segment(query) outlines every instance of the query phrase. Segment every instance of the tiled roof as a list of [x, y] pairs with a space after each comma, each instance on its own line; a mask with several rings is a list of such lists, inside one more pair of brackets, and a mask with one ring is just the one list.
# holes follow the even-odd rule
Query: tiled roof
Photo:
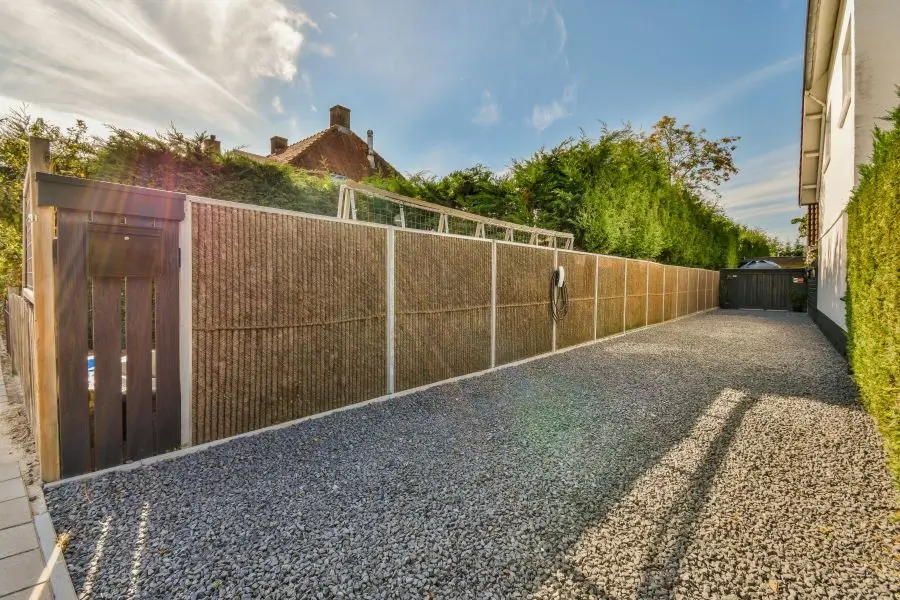
[[376, 169], [372, 169], [368, 160], [368, 146], [366, 142], [350, 130], [339, 126], [333, 125], [291, 145], [281, 153], [270, 155], [269, 160], [285, 163], [301, 168], [313, 170], [322, 170], [345, 176], [353, 180], [359, 181], [377, 172], [386, 177], [398, 175], [398, 171], [376, 152], [374, 153]]

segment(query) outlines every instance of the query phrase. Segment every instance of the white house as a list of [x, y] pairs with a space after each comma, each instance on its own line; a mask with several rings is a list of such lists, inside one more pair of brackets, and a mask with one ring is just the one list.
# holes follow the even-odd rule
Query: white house
[[858, 166], [869, 161], [872, 148], [872, 132], [876, 125], [886, 126], [882, 119], [898, 102], [896, 87], [900, 82], [900, 0], [808, 0], [803, 85], [800, 168], [799, 173], [799, 204], [808, 207], [809, 225], [808, 245], [818, 253], [816, 306], [810, 306], [811, 316], [840, 352], [845, 350], [847, 325], [845, 316], [847, 203], [858, 180]]

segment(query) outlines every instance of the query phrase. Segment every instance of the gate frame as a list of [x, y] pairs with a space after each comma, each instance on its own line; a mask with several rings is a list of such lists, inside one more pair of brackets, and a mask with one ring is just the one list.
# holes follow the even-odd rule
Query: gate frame
[[[62, 477], [61, 461], [58, 366], [59, 350], [56, 317], [56, 297], [59, 285], [56, 277], [55, 242], [56, 213], [58, 209], [136, 218], [149, 218], [172, 223], [179, 229], [184, 227], [186, 194], [50, 174], [49, 140], [33, 137], [29, 141], [29, 166], [26, 180], [25, 217], [33, 224], [30, 232], [33, 251], [35, 335], [35, 410], [37, 446], [42, 480], [49, 483]], [[191, 289], [180, 284], [182, 274], [176, 271], [175, 280], [179, 283], [177, 302], [190, 301]], [[184, 383], [183, 360], [179, 360], [177, 371], [180, 380], [176, 389], [181, 393]], [[176, 348], [183, 348], [184, 325], [179, 324], [176, 333]], [[183, 404], [191, 400], [182, 393], [177, 412], [183, 414]], [[175, 241], [179, 272], [181, 250], [176, 230]], [[176, 436], [181, 439], [180, 424]]]

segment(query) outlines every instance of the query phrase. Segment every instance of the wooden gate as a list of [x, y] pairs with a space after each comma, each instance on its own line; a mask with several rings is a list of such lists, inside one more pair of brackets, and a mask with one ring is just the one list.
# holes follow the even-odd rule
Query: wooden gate
[[65, 477], [140, 459], [180, 446], [179, 315], [179, 269], [178, 222], [184, 218], [184, 195], [154, 190], [89, 181], [39, 173], [38, 206], [56, 206], [56, 239], [53, 253], [57, 352], [60, 473]]
[[720, 304], [721, 308], [744, 309], [781, 310], [805, 311], [806, 307], [806, 273], [804, 269], [725, 269], [720, 271]]

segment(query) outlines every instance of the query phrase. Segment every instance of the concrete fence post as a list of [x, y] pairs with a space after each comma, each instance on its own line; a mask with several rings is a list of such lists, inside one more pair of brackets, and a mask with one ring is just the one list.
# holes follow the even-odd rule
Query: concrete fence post
[[386, 255], [386, 369], [387, 393], [392, 395], [395, 391], [395, 263], [395, 231], [393, 227], [388, 227], [387, 232]]
[[490, 324], [490, 346], [491, 368], [496, 367], [497, 344], [496, 340], [497, 336], [497, 244], [496, 240], [491, 240], [491, 301]]

